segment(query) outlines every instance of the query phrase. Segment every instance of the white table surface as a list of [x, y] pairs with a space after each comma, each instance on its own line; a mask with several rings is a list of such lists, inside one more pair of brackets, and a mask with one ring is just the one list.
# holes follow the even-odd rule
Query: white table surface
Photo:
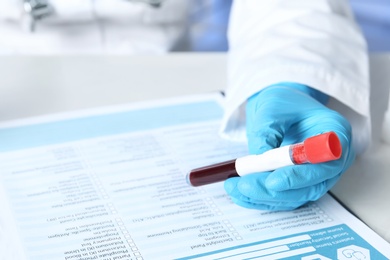
[[[226, 58], [224, 54], [173, 54], [166, 56], [120, 56], [30, 57], [17, 56], [13, 57], [0, 57], [0, 121], [5, 120], [94, 107], [192, 94], [212, 92], [225, 89], [226, 83]], [[345, 173], [339, 183], [332, 189], [332, 193], [350, 210], [386, 240], [390, 242], [390, 146], [377, 140], [365, 155], [359, 157], [353, 167]], [[388, 89], [390, 85], [390, 55], [379, 54], [371, 57], [371, 77], [372, 85], [382, 87], [377, 89], [371, 96], [373, 109], [385, 111], [387, 103]], [[373, 116], [373, 129], [376, 136], [380, 136], [383, 113], [379, 112]]]

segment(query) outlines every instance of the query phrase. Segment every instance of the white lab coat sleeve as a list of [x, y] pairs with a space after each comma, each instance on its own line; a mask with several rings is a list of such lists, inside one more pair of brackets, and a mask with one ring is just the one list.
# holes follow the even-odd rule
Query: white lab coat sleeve
[[281, 82], [294, 82], [310, 86], [327, 94], [331, 97], [329, 106], [344, 115], [352, 123], [354, 143], [359, 153], [368, 145], [371, 136], [369, 102], [369, 79], [368, 60], [365, 41], [353, 18], [349, 4], [347, 0], [318, 0], [314, 1], [298, 0], [239, 0], [234, 2], [232, 7], [228, 34], [229, 42], [228, 65], [228, 86], [226, 92], [225, 112], [221, 128], [221, 134], [226, 137], [237, 140], [245, 140], [245, 105], [247, 98], [270, 85]]

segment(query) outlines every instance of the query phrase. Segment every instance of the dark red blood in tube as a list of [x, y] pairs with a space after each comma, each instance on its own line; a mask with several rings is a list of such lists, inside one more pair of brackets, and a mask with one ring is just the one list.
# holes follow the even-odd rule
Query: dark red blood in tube
[[199, 186], [213, 183], [223, 181], [229, 178], [234, 177], [239, 177], [235, 168], [235, 163], [236, 159], [231, 160], [207, 166], [194, 169], [187, 175], [187, 180], [190, 185], [195, 186]]
[[298, 143], [300, 144], [291, 145], [290, 148], [290, 157], [293, 163], [296, 164], [303, 164], [308, 162], [307, 156], [306, 154], [305, 147], [303, 143]]

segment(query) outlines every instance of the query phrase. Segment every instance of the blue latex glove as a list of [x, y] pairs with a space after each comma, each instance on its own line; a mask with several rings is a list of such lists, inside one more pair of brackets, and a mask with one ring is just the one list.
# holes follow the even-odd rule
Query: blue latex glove
[[340, 114], [324, 106], [328, 99], [326, 95], [318, 91], [303, 85], [292, 83], [281, 83], [264, 89], [250, 98], [247, 103], [246, 111], [247, 119], [247, 135], [250, 154], [260, 154], [270, 149], [285, 145], [301, 142], [307, 138], [324, 132], [333, 131], [337, 134], [341, 142], [343, 151], [339, 160], [318, 164], [308, 164], [283, 167], [272, 172], [253, 173], [242, 177], [231, 178], [225, 181], [225, 189], [235, 203], [244, 207], [265, 210], [289, 210], [294, 209], [310, 201], [315, 201], [325, 194], [337, 181], [345, 170], [353, 163], [355, 156], [354, 151], [351, 147], [351, 127], [348, 121]]

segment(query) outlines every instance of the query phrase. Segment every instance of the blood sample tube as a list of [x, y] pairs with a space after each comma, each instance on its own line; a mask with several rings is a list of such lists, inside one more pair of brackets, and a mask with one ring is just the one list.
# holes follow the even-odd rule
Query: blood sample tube
[[226, 180], [227, 178], [243, 176], [250, 173], [272, 171], [278, 168], [292, 165], [296, 165], [309, 163], [313, 164], [335, 160], [340, 158], [342, 153], [342, 148], [338, 136], [333, 132], [327, 132], [325, 133], [308, 138], [301, 143], [284, 146], [270, 150], [258, 155], [250, 155], [227, 161], [194, 169], [190, 171], [186, 178], [188, 183], [193, 186], [200, 186]]

